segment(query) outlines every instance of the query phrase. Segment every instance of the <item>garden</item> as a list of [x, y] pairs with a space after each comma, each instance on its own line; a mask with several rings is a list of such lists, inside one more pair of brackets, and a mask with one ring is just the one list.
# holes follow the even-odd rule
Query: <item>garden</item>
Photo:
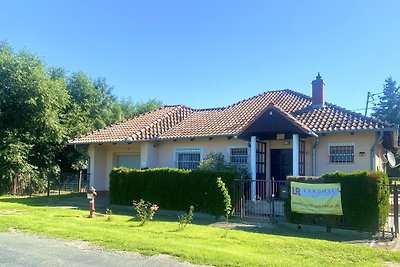
[[248, 224], [232, 221], [228, 224], [224, 221], [218, 221], [212, 216], [194, 214], [191, 220], [189, 206], [186, 212], [166, 212], [150, 203], [154, 212], [152, 220], [142, 221], [132, 206], [110, 205], [99, 200], [94, 218], [88, 218], [88, 201], [83, 194], [69, 194], [58, 196], [19, 197], [9, 196], [0, 197], [0, 231], [14, 230], [18, 232], [72, 240], [85, 240], [109, 249], [140, 253], [147, 255], [168, 254], [181, 260], [199, 264], [205, 264], [219, 266], [291, 266], [300, 264], [305, 266], [334, 265], [347, 265], [378, 266], [389, 263], [400, 264], [400, 252], [350, 244], [346, 242], [362, 239], [368, 240], [367, 236], [357, 232], [348, 232], [329, 234], [323, 231], [303, 230], [299, 231], [289, 225], [273, 226], [258, 224]]

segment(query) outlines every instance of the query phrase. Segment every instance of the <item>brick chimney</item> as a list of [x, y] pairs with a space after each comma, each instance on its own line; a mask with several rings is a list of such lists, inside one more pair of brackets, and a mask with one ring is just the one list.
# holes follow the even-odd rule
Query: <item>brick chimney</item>
[[318, 108], [323, 107], [325, 102], [324, 97], [324, 85], [325, 85], [323, 80], [319, 72], [315, 80], [312, 81], [312, 105], [313, 107]]

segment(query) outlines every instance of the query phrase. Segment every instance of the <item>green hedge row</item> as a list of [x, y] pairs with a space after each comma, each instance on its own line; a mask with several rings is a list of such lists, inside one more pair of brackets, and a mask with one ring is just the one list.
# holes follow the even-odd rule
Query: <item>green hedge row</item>
[[143, 199], [159, 205], [162, 209], [181, 210], [187, 210], [192, 204], [196, 211], [209, 213], [215, 215], [225, 215], [225, 210], [224, 197], [217, 185], [217, 177], [221, 177], [231, 196], [233, 188], [233, 181], [237, 176], [236, 172], [232, 171], [196, 170], [185, 170], [166, 168], [139, 170], [123, 168], [114, 168], [110, 175], [110, 200], [111, 204], [130, 205], [135, 200]]
[[321, 179], [303, 180], [295, 179], [295, 181], [310, 183], [341, 183], [341, 192], [343, 216], [329, 215], [310, 215], [295, 213], [290, 211], [290, 197], [285, 203], [285, 209], [286, 215], [289, 221], [294, 223], [313, 224], [325, 225], [335, 227], [342, 227], [351, 228], [359, 230], [368, 230], [375, 233], [386, 223], [389, 212], [389, 202], [390, 190], [388, 185], [389, 180], [386, 174], [382, 172], [360, 171], [351, 173], [337, 172], [323, 175]]

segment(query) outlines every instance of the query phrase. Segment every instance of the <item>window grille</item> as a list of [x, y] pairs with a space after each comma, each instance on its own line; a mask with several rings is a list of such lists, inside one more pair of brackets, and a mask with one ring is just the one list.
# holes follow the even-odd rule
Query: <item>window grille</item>
[[234, 147], [230, 148], [230, 162], [236, 164], [246, 164], [248, 159], [248, 152], [247, 147]]
[[354, 163], [354, 144], [330, 144], [329, 147], [329, 157], [330, 163]]
[[200, 149], [177, 149], [176, 152], [176, 167], [180, 169], [185, 169], [192, 170], [197, 169], [200, 162], [200, 157], [201, 159], [200, 153]]
[[305, 174], [305, 142], [304, 140], [300, 140], [299, 143], [299, 174], [300, 176], [304, 176]]

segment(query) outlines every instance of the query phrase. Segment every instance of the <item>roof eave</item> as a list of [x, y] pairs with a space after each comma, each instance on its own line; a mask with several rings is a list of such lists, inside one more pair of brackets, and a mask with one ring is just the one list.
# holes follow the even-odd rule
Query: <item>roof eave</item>
[[365, 129], [354, 129], [338, 130], [320, 131], [313, 131], [317, 134], [321, 134], [338, 133], [350, 133], [355, 132], [353, 133], [360, 132], [381, 132], [379, 131], [387, 132], [397, 130], [399, 129], [397, 127], [393, 127], [391, 128], [383, 128]]

